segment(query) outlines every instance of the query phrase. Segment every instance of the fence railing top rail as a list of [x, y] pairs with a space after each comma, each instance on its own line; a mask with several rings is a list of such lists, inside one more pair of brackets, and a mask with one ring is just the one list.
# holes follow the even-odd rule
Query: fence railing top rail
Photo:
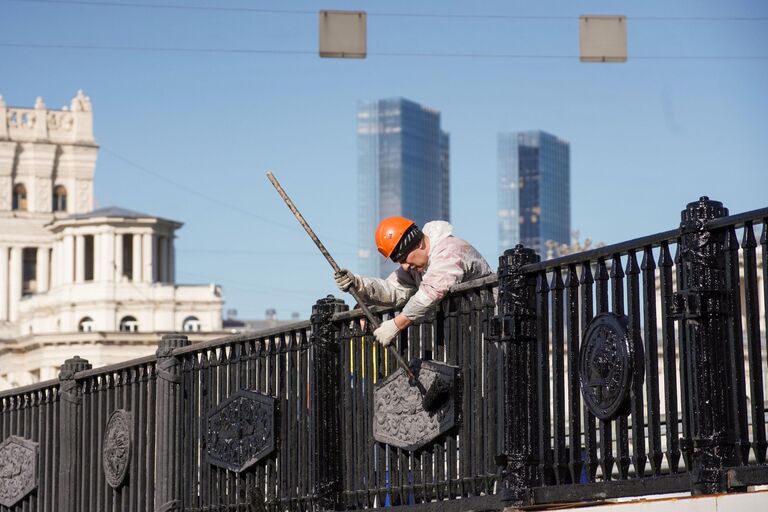
[[[451, 287], [446, 297], [447, 298], [483, 288], [495, 286], [498, 282], [498, 275], [494, 273], [488, 276], [457, 284]], [[333, 314], [333, 321], [339, 321], [352, 320], [365, 317], [361, 309], [351, 309], [351, 310]], [[378, 314], [382, 314], [392, 312], [402, 308], [402, 306], [369, 306], [372, 312]]]
[[[548, 270], [573, 264], [597, 261], [598, 258], [608, 258], [618, 253], [625, 253], [633, 249], [638, 250], [649, 246], [657, 247], [664, 242], [675, 242], [680, 235], [679, 229], [674, 229], [626, 241], [597, 248], [531, 264], [522, 267], [523, 272], [528, 273], [538, 272], [542, 270]], [[768, 208], [762, 208], [738, 214], [722, 217], [705, 223], [705, 229], [712, 230], [730, 226], [740, 227], [747, 222], [764, 221], [768, 220]]]
[[217, 338], [201, 343], [194, 344], [176, 349], [173, 353], [176, 356], [193, 352], [208, 350], [214, 348], [240, 342], [262, 339], [281, 334], [285, 334], [308, 329], [312, 325], [308, 319], [257, 331], [230, 335]]
[[17, 395], [21, 395], [42, 390], [51, 387], [58, 387], [59, 383], [59, 379], [48, 379], [50, 380], [43, 381], [33, 384], [11, 388], [6, 390], [0, 391], [0, 399]]
[[708, 222], [705, 227], [710, 230], [716, 229], [727, 226], [732, 226], [739, 227], [748, 222], [763, 221], [768, 223], [768, 207], [719, 218]]
[[522, 267], [523, 273], [532, 273], [544, 270], [548, 270], [573, 264], [597, 261], [600, 258], [609, 258], [615, 254], [628, 252], [633, 249], [641, 249], [648, 246], [657, 247], [664, 242], [675, 242], [680, 235], [679, 230], [675, 229], [622, 242], [546, 260], [536, 263], [529, 264]]
[[81, 380], [100, 375], [114, 373], [140, 366], [156, 360], [156, 356], [154, 354], [125, 361], [78, 372], [74, 375], [76, 380]]

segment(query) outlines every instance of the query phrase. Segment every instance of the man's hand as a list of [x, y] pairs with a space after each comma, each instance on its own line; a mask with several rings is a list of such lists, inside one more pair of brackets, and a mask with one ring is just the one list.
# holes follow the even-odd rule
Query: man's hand
[[400, 329], [393, 318], [382, 323], [380, 327], [374, 331], [374, 335], [377, 341], [384, 347], [389, 346], [395, 339], [399, 333]]
[[349, 269], [340, 269], [336, 274], [335, 272], [334, 278], [338, 288], [343, 292], [347, 292], [354, 284], [356, 287], [357, 281], [356, 277]]

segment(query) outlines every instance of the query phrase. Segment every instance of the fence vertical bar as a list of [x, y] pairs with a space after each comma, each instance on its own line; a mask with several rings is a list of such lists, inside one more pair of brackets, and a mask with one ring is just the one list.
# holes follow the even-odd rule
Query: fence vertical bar
[[536, 335], [537, 339], [537, 399], [540, 406], [538, 410], [538, 423], [540, 427], [539, 454], [539, 477], [542, 484], [547, 485], [553, 482], [554, 478], [552, 463], [550, 411], [550, 395], [549, 390], [550, 384], [549, 353], [549, 301], [548, 297], [549, 287], [546, 271], [542, 271], [537, 274], [536, 289], [536, 314], [540, 322], [538, 322]]
[[568, 385], [569, 429], [569, 470], [572, 483], [579, 483], [584, 465], [582, 453], [581, 432], [581, 396], [579, 376], [579, 355], [580, 341], [579, 314], [579, 280], [575, 263], [568, 266], [565, 285], [566, 291], [566, 306], [567, 310], [566, 321], [568, 355], [567, 359], [568, 367], [567, 373]]
[[[637, 264], [636, 250], [629, 250], [627, 258], [626, 270], [627, 280], [627, 310], [629, 318], [628, 327], [632, 342], [634, 346], [634, 369], [635, 375], [632, 381], [631, 398], [632, 432], [632, 461], [636, 477], [642, 478], [645, 474], [645, 468], [647, 460], [644, 428], [645, 424], [643, 398], [643, 381], [644, 367], [643, 344], [640, 334], [640, 297], [639, 280], [640, 268]], [[655, 352], [652, 357], [658, 358]], [[653, 380], [657, 379], [654, 374]]]
[[561, 267], [555, 267], [553, 273], [550, 288], [552, 292], [551, 298], [552, 332], [552, 398], [554, 433], [554, 465], [556, 481], [558, 485], [570, 483], [569, 478], [567, 460], [568, 454], [566, 450], [565, 383], [564, 352], [564, 317], [563, 292], [565, 287], [562, 277], [562, 271]]
[[[603, 480], [607, 481], [611, 480], [613, 468], [615, 461], [612, 445], [613, 434], [611, 421], [600, 419], [600, 458]], [[604, 258], [598, 258], [595, 276], [596, 308], [596, 314], [604, 313], [608, 311], [608, 282], [609, 276]]]
[[[458, 344], [459, 334], [459, 302], [456, 297], [450, 297], [443, 302], [447, 304], [447, 333], [446, 335], [447, 343], [445, 347], [446, 353], [446, 362], [451, 365], [460, 366], [459, 352], [460, 348]], [[447, 437], [446, 450], [446, 458], [448, 471], [446, 477], [448, 493], [448, 498], [454, 498], [461, 495], [461, 488], [459, 480], [457, 459], [458, 455], [458, 435], [452, 435]], [[466, 400], [463, 398], [462, 410], [465, 410]]]
[[80, 418], [82, 403], [82, 391], [75, 378], [75, 374], [79, 371], [83, 371], [92, 368], [88, 361], [76, 356], [65, 361], [60, 370], [59, 379], [60, 400], [59, 447], [58, 512], [79, 512], [81, 508], [78, 478], [80, 467], [78, 463], [81, 422]]
[[537, 274], [525, 274], [521, 269], [526, 264], [538, 262], [539, 258], [532, 249], [518, 245], [514, 248], [506, 250], [499, 260], [499, 317], [494, 323], [500, 335], [500, 356], [503, 362], [502, 373], [504, 390], [505, 450], [507, 461], [505, 484], [507, 496], [503, 499], [522, 505], [530, 500], [529, 489], [539, 484], [539, 414], [537, 340], [536, 292]]
[[689, 381], [691, 429], [692, 439], [687, 439], [688, 447], [692, 452], [691, 486], [693, 494], [710, 494], [727, 490], [725, 467], [733, 460], [734, 450], [733, 440], [729, 438], [728, 387], [721, 384], [727, 380], [727, 357], [725, 339], [726, 291], [725, 252], [726, 230], [710, 231], [706, 229], [706, 222], [727, 215], [729, 211], [720, 203], [705, 196], [689, 204], [681, 213], [681, 263], [683, 267], [683, 281], [679, 292], [674, 296], [673, 313], [681, 322], [686, 338], [687, 366]]
[[[692, 398], [689, 393], [691, 377], [689, 373], [688, 356], [688, 340], [684, 326], [680, 322], [678, 334], [680, 348], [679, 353], [680, 393], [681, 400], [682, 434], [679, 444], [683, 457], [686, 470], [690, 471], [692, 467], [692, 448], [691, 444], [693, 419], [691, 402]], [[676, 287], [678, 291], [682, 290], [685, 279], [684, 274], [685, 270], [682, 261], [681, 239], [679, 238], [676, 245], [676, 250], [674, 258], [676, 283]], [[669, 319], [676, 320], [677, 316], [675, 309], [675, 292], [670, 297], [670, 302], [668, 308]]]
[[[595, 481], [598, 465], [597, 448], [596, 425], [596, 418], [588, 408], [589, 407], [583, 406], [584, 423], [584, 439], [586, 451], [586, 456], [587, 478], [590, 483]], [[590, 262], [582, 262], [582, 269], [579, 281], [581, 292], [581, 317], [582, 333], [593, 317], [593, 287], [594, 281]]]
[[673, 261], [669, 249], [668, 242], [663, 242], [660, 248], [658, 263], [659, 269], [661, 308], [662, 320], [661, 325], [664, 378], [665, 382], [664, 389], [665, 405], [666, 439], [666, 453], [668, 466], [673, 474], [678, 472], [680, 456], [678, 419], [679, 415], [677, 397], [677, 363], [674, 319], [670, 317], [668, 308], [673, 294], [672, 281], [672, 269]]
[[[745, 300], [746, 320], [748, 343], [748, 353], [750, 373], [750, 388], [753, 440], [752, 447], [758, 464], [764, 464], [766, 459], [766, 451], [765, 416], [762, 363], [761, 358], [760, 315], [757, 280], [757, 264], [755, 250], [757, 245], [754, 235], [752, 222], [745, 224], [742, 244], [744, 261]], [[764, 283], [768, 276], [763, 272]], [[762, 256], [765, 260], [765, 251]]]
[[748, 464], [750, 448], [746, 398], [746, 383], [744, 361], [743, 328], [741, 318], [741, 287], [739, 281], [739, 245], [734, 226], [726, 227], [725, 256], [725, 282], [727, 293], [726, 309], [729, 314], [724, 319], [726, 324], [728, 345], [727, 349], [728, 359], [727, 369], [728, 375], [729, 403], [733, 432], [735, 436], [736, 454], [742, 464]]
[[[459, 312], [457, 331], [458, 353], [458, 366], [465, 369], [463, 376], [462, 409], [465, 415], [474, 415], [473, 406], [475, 400], [473, 390], [477, 376], [476, 369], [472, 367], [470, 344], [470, 330], [469, 326], [470, 314], [470, 306], [466, 296], [458, 296]], [[464, 416], [462, 427], [459, 432], [459, 441], [460, 445], [459, 456], [459, 484], [461, 496], [470, 496], [474, 491], [474, 483], [471, 477], [472, 444], [475, 433], [475, 425], [474, 418]]]
[[348, 310], [348, 306], [341, 300], [330, 295], [325, 298], [318, 300], [313, 307], [310, 319], [312, 326], [309, 351], [312, 362], [310, 375], [311, 397], [310, 411], [313, 430], [310, 434], [312, 445], [309, 455], [309, 463], [315, 473], [312, 491], [314, 506], [323, 509], [334, 509], [340, 504], [343, 479], [343, 441], [341, 435], [341, 421], [339, 405], [341, 401], [341, 369], [344, 363], [340, 358], [339, 329], [333, 322], [333, 314]]
[[182, 391], [181, 360], [172, 354], [175, 349], [190, 345], [187, 336], [175, 334], [162, 336], [157, 351], [157, 373], [155, 411], [156, 420], [155, 429], [155, 465], [156, 469], [154, 495], [155, 511], [174, 510], [181, 506], [180, 483], [182, 472], [172, 463], [180, 458], [183, 433], [178, 426], [183, 425], [175, 415], [181, 409]]
[[659, 390], [657, 325], [656, 282], [656, 266], [651, 246], [646, 246], [643, 250], [643, 257], [641, 265], [642, 274], [645, 353], [648, 435], [649, 449], [648, 458], [653, 475], [660, 475], [663, 456], [661, 444]]
[[[620, 479], [627, 479], [631, 462], [631, 458], [629, 452], [628, 413], [622, 412], [616, 420], [616, 461]], [[611, 281], [612, 303], [612, 312], [617, 315], [624, 315], [624, 290], [625, 274], [622, 266], [620, 253], [615, 253], [612, 257], [610, 275]]]

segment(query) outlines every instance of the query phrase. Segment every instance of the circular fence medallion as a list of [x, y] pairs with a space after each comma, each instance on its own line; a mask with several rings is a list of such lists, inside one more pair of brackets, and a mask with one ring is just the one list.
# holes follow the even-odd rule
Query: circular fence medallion
[[129, 466], [131, 451], [131, 413], [122, 409], [116, 409], [110, 415], [104, 436], [103, 449], [103, 466], [106, 479], [111, 487], [118, 488], [123, 482]]
[[601, 313], [592, 319], [586, 329], [580, 355], [579, 373], [582, 393], [585, 404], [596, 417], [602, 420], [611, 420], [628, 411], [634, 366], [634, 347], [627, 328], [628, 322], [625, 316], [612, 313]]

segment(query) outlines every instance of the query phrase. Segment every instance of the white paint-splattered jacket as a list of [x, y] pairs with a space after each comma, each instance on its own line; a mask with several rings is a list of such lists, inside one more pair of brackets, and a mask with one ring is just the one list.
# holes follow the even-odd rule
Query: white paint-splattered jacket
[[465, 240], [452, 236], [453, 226], [445, 221], [433, 221], [425, 224], [422, 231], [430, 240], [429, 256], [428, 264], [423, 274], [414, 269], [407, 271], [400, 267], [385, 279], [366, 277], [361, 277], [362, 283], [361, 295], [368, 304], [388, 306], [405, 304], [401, 313], [415, 323], [423, 320], [442, 299], [453, 285], [488, 275], [493, 271], [481, 254]]

